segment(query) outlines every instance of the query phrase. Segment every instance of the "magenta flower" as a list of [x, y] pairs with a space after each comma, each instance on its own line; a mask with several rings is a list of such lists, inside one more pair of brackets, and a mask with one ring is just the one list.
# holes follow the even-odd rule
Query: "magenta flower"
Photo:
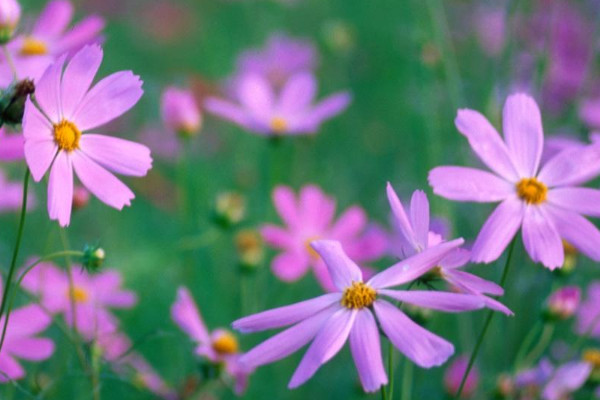
[[[36, 337], [36, 335], [46, 329], [51, 323], [51, 319], [38, 305], [28, 305], [13, 310], [10, 315], [7, 327], [5, 339], [0, 356], [0, 382], [5, 382], [8, 380], [16, 380], [25, 377], [25, 371], [21, 365], [17, 361], [18, 358], [30, 361], [41, 361], [49, 358], [54, 353], [54, 344], [50, 339], [46, 338]], [[0, 317], [0, 327], [4, 327], [5, 320], [5, 316]]]
[[379, 273], [364, 283], [360, 268], [344, 253], [340, 242], [324, 240], [312, 242], [312, 246], [325, 261], [337, 291], [309, 300], [246, 317], [234, 322], [232, 327], [243, 332], [253, 332], [293, 325], [247, 352], [240, 361], [249, 368], [254, 368], [283, 358], [312, 342], [289, 383], [290, 388], [298, 387], [312, 377], [319, 367], [337, 354], [349, 337], [350, 346], [363, 388], [368, 392], [375, 391], [388, 382], [382, 362], [378, 326], [372, 311], [374, 311], [380, 327], [396, 348], [419, 366], [426, 368], [442, 365], [453, 353], [454, 348], [452, 344], [417, 325], [384, 297], [422, 307], [449, 312], [459, 312], [483, 308], [484, 302], [476, 296], [443, 292], [392, 290], [388, 288], [404, 284], [420, 277], [436, 265], [450, 252], [462, 244], [464, 240], [458, 239], [424, 251]]
[[575, 286], [567, 286], [553, 292], [547, 300], [547, 312], [553, 317], [561, 319], [566, 319], [571, 317], [577, 312], [581, 299], [581, 291], [579, 287]]
[[522, 389], [526, 389], [528, 393], [534, 390], [541, 392], [541, 400], [563, 400], [583, 386], [592, 371], [592, 367], [589, 363], [578, 361], [569, 362], [558, 367], [554, 367], [548, 360], [542, 360], [538, 366], [532, 369], [524, 371], [518, 374], [515, 381], [517, 388]]
[[580, 305], [577, 314], [577, 332], [582, 335], [590, 332], [592, 337], [600, 338], [600, 307], [598, 306], [600, 303], [600, 281], [594, 281], [587, 287], [587, 297]]
[[161, 99], [161, 106], [162, 118], [165, 125], [171, 132], [188, 136], [196, 134], [201, 129], [202, 120], [199, 108], [194, 96], [190, 90], [173, 87], [167, 87], [163, 93]]
[[[387, 189], [387, 195], [394, 218], [394, 224], [399, 232], [398, 233], [400, 248], [394, 252], [402, 258], [410, 257], [428, 248], [436, 247], [445, 242], [443, 237], [430, 230], [429, 202], [425, 193], [421, 191], [414, 191], [411, 200], [410, 209], [405, 210], [392, 186], [388, 182]], [[481, 278], [473, 274], [460, 270], [470, 261], [470, 253], [467, 249], [457, 248], [441, 261], [432, 272], [433, 276], [444, 280], [457, 290], [461, 292], [480, 296], [488, 307], [512, 316], [511, 311], [502, 304], [491, 298], [484, 296], [486, 294], [497, 296], [502, 296], [505, 292], [499, 285]]]
[[142, 82], [130, 71], [123, 71], [112, 74], [91, 87], [92, 81], [97, 72], [103, 57], [102, 49], [97, 46], [86, 46], [73, 57], [63, 72], [65, 56], [50, 66], [38, 82], [35, 96], [39, 104], [40, 110], [28, 98], [23, 121], [23, 132], [25, 139], [25, 158], [35, 181], [39, 182], [49, 169], [48, 198], [48, 211], [51, 219], [57, 219], [61, 226], [69, 225], [73, 198], [73, 170], [83, 185], [104, 203], [119, 210], [130, 203], [134, 196], [133, 192], [107, 170], [130, 176], [144, 176], [151, 167], [152, 161], [148, 147], [127, 140], [89, 133], [126, 112], [137, 103], [143, 92], [141, 88]]
[[336, 207], [335, 200], [322, 192], [320, 188], [309, 184], [302, 188], [297, 198], [290, 187], [278, 186], [273, 192], [273, 202], [278, 213], [287, 227], [281, 227], [269, 224], [262, 226], [261, 232], [266, 244], [283, 251], [272, 262], [271, 267], [275, 275], [283, 281], [290, 282], [300, 279], [311, 267], [322, 287], [327, 290], [335, 290], [335, 286], [331, 280], [325, 265], [318, 255], [310, 246], [311, 241], [319, 239], [338, 240], [350, 257], [360, 263], [373, 261], [384, 255], [386, 248], [385, 234], [376, 228], [369, 228], [366, 214], [362, 208], [353, 206], [344, 211], [338, 219], [334, 220]]
[[171, 309], [171, 314], [174, 321], [182, 330], [186, 332], [197, 345], [196, 354], [205, 358], [214, 363], [220, 363], [224, 364], [227, 374], [235, 380], [235, 391], [238, 395], [244, 392], [248, 381], [248, 377], [252, 370], [244, 368], [239, 362], [240, 355], [238, 342], [234, 335], [225, 329], [217, 329], [210, 333], [206, 327], [203, 321], [199, 311], [187, 288], [179, 287], [177, 294], [177, 298]]
[[24, 137], [19, 134], [6, 134], [5, 129], [0, 129], [0, 161], [15, 161], [20, 160], [24, 158]]
[[236, 98], [239, 104], [226, 100], [211, 97], [206, 100], [205, 106], [208, 111], [220, 117], [231, 121], [239, 125], [243, 128], [261, 135], [275, 136], [289, 134], [289, 135], [314, 134], [323, 122], [344, 111], [350, 103], [351, 97], [348, 92], [337, 93], [328, 97], [317, 104], [313, 104], [317, 90], [316, 78], [310, 72], [296, 73], [286, 81], [280, 92], [276, 93], [274, 88], [265, 77], [258, 75], [246, 75], [236, 82], [234, 90]]
[[[469, 360], [468, 356], [460, 356], [454, 360], [446, 370], [444, 377], [444, 385], [447, 393], [452, 396], [456, 395], [459, 389], [463, 377], [467, 369]], [[477, 389], [480, 380], [477, 368], [473, 366], [465, 383], [461, 396], [461, 398], [468, 398], [472, 396]]]
[[600, 174], [600, 146], [593, 145], [561, 152], [540, 167], [544, 139], [540, 112], [534, 100], [523, 93], [509, 96], [503, 110], [504, 142], [483, 115], [473, 110], [465, 109], [459, 111], [455, 122], [459, 131], [466, 136], [473, 150], [494, 173], [471, 168], [448, 166], [434, 168], [429, 175], [429, 181], [435, 193], [451, 200], [481, 202], [501, 202], [483, 226], [473, 246], [472, 261], [490, 263], [498, 258], [521, 227], [524, 246], [532, 259], [552, 269], [562, 266], [564, 258], [562, 238], [594, 260], [600, 260], [600, 233], [596, 227], [581, 215], [600, 216], [600, 191], [577, 186]]
[[77, 329], [86, 340], [93, 340], [101, 333], [113, 331], [116, 325], [115, 317], [110, 313], [109, 308], [129, 308], [135, 305], [137, 299], [135, 293], [121, 288], [122, 282], [121, 274], [114, 270], [107, 270], [98, 274], [90, 275], [80, 266], [73, 266], [72, 270], [73, 278], [73, 287], [71, 292], [67, 273], [50, 263], [41, 263], [28, 274], [23, 281], [23, 288], [33, 294], [39, 296], [41, 305], [50, 312], [62, 314], [67, 324], [71, 326], [73, 322], [73, 313], [71, 305], [71, 295], [75, 301], [75, 314]]

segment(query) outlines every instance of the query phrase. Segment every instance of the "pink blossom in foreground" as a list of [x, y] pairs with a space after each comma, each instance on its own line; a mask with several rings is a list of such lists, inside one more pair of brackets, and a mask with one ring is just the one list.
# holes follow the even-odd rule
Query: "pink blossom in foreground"
[[384, 297], [421, 307], [450, 312], [459, 312], [483, 308], [484, 302], [477, 296], [444, 292], [394, 290], [388, 289], [417, 279], [436, 265], [450, 252], [462, 244], [463, 240], [459, 239], [426, 250], [381, 272], [364, 282], [361, 270], [344, 252], [339, 242], [324, 240], [312, 242], [313, 247], [325, 261], [337, 291], [309, 300], [242, 318], [233, 323], [234, 328], [243, 332], [250, 332], [292, 326], [260, 344], [242, 356], [240, 362], [248, 367], [253, 368], [279, 360], [297, 351], [312, 341], [289, 384], [289, 388], [298, 387], [314, 375], [321, 365], [333, 358], [349, 338], [350, 347], [363, 388], [368, 392], [376, 391], [388, 381], [382, 361], [378, 325], [371, 309], [375, 312], [379, 326], [395, 347], [407, 357], [421, 367], [428, 368], [441, 365], [454, 353], [453, 345], [416, 324]]
[[589, 332], [593, 337], [600, 338], [600, 281], [594, 281], [587, 287], [587, 296], [579, 307], [577, 314], [577, 332], [582, 335], [586, 334]]
[[485, 223], [477, 237], [472, 250], [472, 261], [488, 263], [497, 260], [521, 227], [524, 245], [531, 259], [553, 269], [562, 266], [564, 261], [563, 238], [593, 260], [600, 260], [600, 231], [582, 215], [600, 216], [600, 190], [577, 186], [596, 177], [600, 172], [600, 144], [565, 150], [549, 160], [540, 168], [544, 140], [540, 112], [533, 98], [523, 94], [508, 96], [503, 112], [504, 142], [484, 116], [476, 111], [467, 109], [459, 110], [455, 123], [459, 131], [468, 139], [472, 149], [494, 173], [477, 169], [454, 166], [437, 167], [430, 172], [429, 181], [436, 194], [452, 200], [478, 202], [501, 202]]
[[578, 361], [569, 362], [558, 367], [554, 367], [548, 360], [544, 359], [535, 368], [521, 372], [516, 377], [515, 381], [517, 389], [526, 390], [529, 394], [532, 390], [539, 391], [541, 400], [563, 400], [573, 393], [580, 389], [586, 381], [592, 371], [592, 367], [589, 363]]
[[351, 97], [348, 92], [342, 92], [332, 95], [313, 105], [317, 92], [317, 80], [311, 73], [303, 72], [294, 75], [285, 83], [280, 92], [276, 93], [275, 89], [267, 79], [259, 75], [246, 75], [236, 83], [234, 89], [236, 102], [212, 97], [206, 100], [205, 106], [208, 111], [224, 119], [232, 121], [243, 128], [255, 133], [268, 136], [314, 134], [318, 131], [322, 123], [344, 111], [350, 103]]
[[24, 139], [23, 135], [19, 134], [6, 134], [5, 129], [0, 129], [0, 161], [16, 161], [20, 160], [24, 158]]
[[[31, 31], [16, 37], [8, 44], [8, 51], [10, 52], [20, 79], [29, 78], [37, 82], [47, 67], [60, 55], [65, 53], [72, 55], [84, 45], [99, 42], [101, 39], [100, 35], [104, 27], [104, 20], [98, 16], [88, 16], [80, 22], [69, 28], [74, 12], [73, 4], [66, 0], [55, 0], [48, 2]], [[13, 79], [13, 73], [3, 55], [0, 59], [0, 87], [6, 87]]]
[[73, 199], [73, 171], [88, 190], [106, 204], [119, 210], [131, 203], [134, 193], [109, 171], [131, 176], [144, 176], [151, 167], [152, 162], [149, 149], [141, 144], [122, 139], [95, 134], [96, 129], [123, 114], [135, 105], [143, 93], [140, 79], [130, 71], [123, 71], [112, 74], [91, 86], [103, 57], [102, 48], [94, 45], [85, 47], [74, 56], [64, 69], [65, 55], [50, 66], [37, 84], [36, 95], [41, 111], [28, 98], [23, 119], [23, 132], [25, 139], [25, 158], [35, 181], [39, 182], [49, 169], [48, 198], [48, 210], [50, 218], [58, 220], [61, 226], [69, 226]]
[[205, 358], [214, 363], [224, 363], [226, 373], [235, 380], [235, 392], [239, 394], [243, 393], [247, 385], [248, 377], [252, 370], [244, 368], [239, 362], [240, 355], [238, 343], [235, 337], [229, 331], [222, 329], [217, 329], [212, 332], [209, 332], [203, 321], [199, 311], [187, 288], [181, 286], [177, 292], [177, 298], [171, 309], [171, 315], [174, 321], [197, 345], [196, 354]]
[[[446, 370], [444, 377], [444, 385], [447, 393], [452, 396], [456, 395], [460, 386], [463, 377], [467, 369], [469, 358], [468, 356], [460, 356], [454, 360]], [[461, 398], [468, 398], [472, 396], [477, 389], [479, 382], [479, 372], [475, 366], [470, 371], [461, 395]]]
[[[49, 339], [35, 336], [48, 327], [51, 323], [51, 319], [38, 305], [29, 305], [13, 309], [10, 315], [6, 331], [5, 340], [0, 353], [0, 382], [5, 382], [8, 380], [16, 380], [25, 377], [26, 373], [22, 366], [18, 363], [17, 359], [22, 359], [30, 361], [41, 361], [49, 358], [54, 353], [54, 343]], [[0, 328], [3, 328], [5, 323], [5, 316], [0, 317]]]
[[[429, 202], [425, 193], [421, 191], [415, 191], [411, 199], [410, 208], [405, 209], [390, 183], [387, 184], [387, 195], [394, 217], [395, 225], [399, 231], [401, 249], [396, 252], [401, 253], [403, 258], [409, 257], [426, 249], [437, 246], [446, 241], [443, 237], [430, 230]], [[499, 302], [483, 295], [503, 296], [504, 290], [499, 285], [481, 278], [473, 274], [460, 270], [470, 261], [470, 253], [467, 249], [458, 248], [452, 252], [440, 262], [432, 272], [433, 277], [444, 279], [457, 290], [461, 292], [481, 296], [488, 307], [509, 315], [513, 314], [509, 309]]]
[[581, 290], [576, 286], [567, 286], [553, 292], [547, 300], [547, 312], [553, 317], [561, 319], [566, 319], [571, 317], [577, 312], [581, 299]]
[[169, 87], [164, 90], [161, 99], [161, 109], [162, 119], [166, 127], [173, 133], [180, 134], [186, 136], [190, 136], [198, 133], [201, 127], [202, 119], [199, 108], [193, 93], [187, 89], [182, 89], [174, 87]]
[[112, 331], [116, 325], [115, 318], [110, 312], [108, 308], [129, 308], [135, 305], [137, 301], [135, 293], [122, 289], [122, 277], [116, 270], [105, 270], [98, 274], [90, 275], [80, 266], [76, 265], [72, 266], [73, 287], [70, 291], [69, 278], [67, 272], [49, 263], [41, 263], [26, 275], [22, 285], [24, 289], [40, 298], [40, 304], [51, 313], [62, 314], [68, 325], [72, 325], [73, 321], [72, 296], [75, 303], [75, 316], [77, 329], [86, 340], [92, 340], [97, 337], [99, 333]]
[[360, 206], [352, 206], [346, 210], [335, 220], [336, 203], [334, 199], [328, 196], [317, 186], [307, 185], [302, 188], [297, 197], [291, 188], [283, 186], [276, 187], [273, 192], [273, 203], [285, 227], [267, 224], [260, 229], [266, 244], [283, 251], [272, 260], [271, 267], [275, 275], [283, 281], [290, 282], [300, 279], [311, 267], [322, 287], [327, 290], [336, 290], [324, 263], [310, 246], [311, 241], [319, 239], [338, 240], [352, 259], [360, 263], [373, 261], [384, 255], [386, 248], [386, 239], [384, 233], [376, 228], [369, 228], [367, 215]]

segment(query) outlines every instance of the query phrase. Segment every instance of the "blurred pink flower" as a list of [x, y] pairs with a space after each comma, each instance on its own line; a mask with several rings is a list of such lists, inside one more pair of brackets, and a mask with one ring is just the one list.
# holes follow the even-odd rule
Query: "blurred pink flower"
[[28, 98], [23, 119], [23, 132], [25, 139], [25, 158], [35, 181], [39, 182], [49, 169], [48, 198], [48, 211], [51, 219], [57, 219], [61, 226], [69, 226], [73, 199], [73, 170], [83, 185], [104, 203], [119, 210], [130, 203], [134, 196], [133, 192], [112, 174], [108, 170], [128, 176], [144, 176], [151, 167], [152, 162], [149, 149], [143, 145], [123, 139], [88, 133], [123, 114], [135, 105], [142, 95], [141, 80], [130, 71], [121, 71], [108, 76], [90, 88], [103, 57], [102, 48], [94, 45], [85, 47], [74, 56], [63, 71], [65, 55], [49, 67], [37, 84], [36, 97], [40, 110]]
[[264, 225], [260, 230], [267, 245], [283, 250], [272, 262], [271, 267], [274, 273], [279, 279], [289, 282], [301, 279], [311, 266], [317, 279], [325, 290], [336, 290], [325, 265], [318, 255], [310, 246], [311, 241], [319, 239], [338, 240], [350, 257], [360, 263], [373, 261], [384, 255], [387, 247], [387, 240], [383, 231], [375, 227], [369, 228], [367, 216], [361, 207], [353, 206], [344, 211], [338, 219], [334, 221], [336, 208], [335, 200], [323, 193], [319, 187], [311, 185], [303, 186], [297, 198], [291, 188], [283, 186], [276, 187], [273, 193], [273, 203], [280, 217], [286, 226], [282, 227], [269, 224]]
[[497, 6], [490, 7], [486, 5], [478, 9], [474, 18], [474, 27], [481, 47], [489, 56], [496, 56], [503, 51], [506, 40], [506, 13], [504, 9]]
[[[15, 380], [23, 378], [26, 374], [24, 368], [15, 360], [18, 358], [31, 361], [41, 361], [49, 358], [54, 353], [54, 344], [50, 339], [37, 337], [35, 336], [50, 326], [51, 318], [38, 305], [28, 305], [13, 310], [10, 315], [6, 331], [5, 339], [0, 356], [0, 382], [5, 382], [9, 380]], [[0, 328], [4, 326], [5, 320], [5, 316], [0, 317]]]
[[579, 107], [579, 116], [584, 123], [591, 127], [595, 129], [600, 129], [600, 96], [593, 96], [595, 97], [590, 97], [582, 101]]
[[[15, 37], [8, 45], [8, 50], [11, 54], [20, 79], [29, 78], [37, 82], [47, 67], [60, 55], [65, 53], [72, 55], [84, 45], [101, 41], [101, 33], [104, 27], [104, 20], [98, 16], [89, 16], [69, 29], [69, 25], [73, 17], [74, 9], [72, 3], [66, 0], [53, 0], [48, 3], [38, 19], [31, 32]], [[6, 87], [13, 79], [13, 73], [3, 55], [0, 59], [0, 87]]]
[[[13, 182], [8, 180], [2, 170], [0, 170], [0, 213], [16, 211], [21, 210], [23, 194], [23, 184], [20, 182]], [[27, 211], [35, 208], [36, 202], [35, 195], [31, 191], [28, 195]]]
[[190, 136], [198, 133], [201, 127], [202, 119], [199, 108], [193, 93], [187, 89], [182, 89], [175, 87], [167, 87], [164, 91], [161, 98], [161, 109], [162, 119], [166, 127], [174, 134], [181, 134], [185, 136]]
[[142, 356], [137, 353], [132, 353], [127, 358], [127, 363], [136, 372], [136, 381], [151, 392], [165, 399], [174, 400], [178, 398], [175, 392], [171, 389], [154, 369]]
[[551, 269], [562, 267], [564, 259], [563, 239], [594, 260], [600, 261], [600, 231], [582, 215], [600, 216], [600, 190], [577, 186], [600, 174], [600, 144], [564, 150], [540, 167], [544, 140], [541, 116], [538, 106], [532, 98], [523, 94], [516, 94], [508, 97], [503, 110], [504, 140], [482, 114], [470, 109], [459, 110], [455, 123], [459, 131], [467, 138], [472, 149], [494, 173], [471, 168], [452, 166], [437, 167], [430, 172], [429, 181], [436, 194], [452, 200], [479, 202], [501, 202], [484, 224], [473, 246], [472, 261], [490, 263], [498, 258], [522, 226], [523, 243], [531, 259]]
[[582, 335], [587, 334], [589, 331], [592, 337], [600, 338], [600, 281], [595, 281], [590, 283], [587, 289], [587, 296], [580, 306], [577, 313], [577, 332]]
[[19, 134], [6, 134], [6, 130], [0, 127], [0, 161], [15, 161], [20, 160], [24, 158], [24, 139], [23, 135]]
[[73, 325], [73, 310], [71, 306], [71, 295], [75, 301], [75, 315], [77, 331], [87, 340], [92, 340], [102, 333], [113, 331], [116, 324], [115, 317], [110, 313], [109, 308], [131, 308], [137, 301], [135, 293], [121, 288], [122, 280], [120, 273], [115, 270], [105, 270], [98, 274], [90, 275], [80, 266], [73, 265], [72, 269], [73, 281], [73, 288], [71, 293], [68, 273], [50, 263], [41, 263], [26, 275], [22, 285], [25, 290], [40, 297], [40, 304], [51, 313], [62, 314], [68, 325]]
[[532, 369], [524, 371], [518, 374], [515, 381], [517, 388], [530, 391], [533, 389], [540, 392], [542, 400], [562, 400], [568, 398], [570, 394], [575, 392], [583, 386], [591, 372], [592, 368], [589, 363], [577, 361], [569, 362], [558, 367], [554, 367], [547, 359], [543, 359], [539, 365]]
[[454, 348], [452, 344], [417, 325], [384, 297], [421, 307], [450, 312], [459, 312], [483, 308], [484, 302], [477, 296], [444, 292], [393, 290], [388, 289], [414, 280], [426, 273], [451, 251], [463, 243], [462, 238], [424, 251], [381, 272], [364, 282], [361, 270], [344, 252], [339, 242], [326, 240], [312, 241], [312, 246], [324, 260], [337, 290], [313, 299], [249, 316], [233, 322], [233, 328], [243, 332], [253, 332], [293, 325], [257, 346], [242, 356], [241, 363], [253, 368], [282, 359], [312, 342], [290, 381], [288, 388], [296, 388], [311, 378], [321, 366], [335, 356], [349, 338], [350, 347], [363, 388], [368, 392], [376, 391], [388, 381], [382, 361], [378, 326], [371, 310], [375, 312], [381, 329], [397, 349], [416, 364], [424, 368], [442, 365], [453, 353]]
[[222, 329], [217, 329], [212, 332], [209, 332], [192, 297], [187, 288], [179, 287], [177, 293], [177, 298], [171, 309], [171, 316], [175, 323], [198, 345], [196, 349], [196, 354], [205, 358], [214, 363], [223, 363], [226, 371], [235, 381], [235, 391], [238, 395], [244, 392], [248, 381], [248, 377], [252, 370], [244, 368], [239, 362], [240, 354], [237, 340], [229, 331]]
[[581, 291], [579, 287], [575, 286], [567, 286], [554, 291], [547, 300], [547, 310], [551, 317], [552, 316], [561, 319], [566, 319], [571, 317], [577, 312], [581, 299]]
[[179, 140], [175, 135], [165, 132], [163, 128], [149, 125], [144, 127], [138, 137], [141, 142], [145, 144], [151, 149], [152, 155], [163, 160], [170, 161], [175, 161], [180, 153], [181, 151], [181, 144]]
[[315, 134], [323, 122], [337, 115], [345, 110], [351, 101], [351, 95], [347, 92], [343, 92], [332, 95], [314, 105], [317, 88], [317, 80], [311, 73], [305, 72], [293, 75], [276, 95], [275, 89], [264, 76], [256, 75], [247, 75], [237, 81], [234, 90], [236, 99], [239, 103], [211, 97], [206, 100], [205, 106], [208, 111], [222, 118], [229, 120], [254, 133], [271, 136], [287, 135]]
[[2, 0], [0, 3], [0, 36], [4, 40], [9, 39], [16, 28], [19, 22], [21, 15], [21, 8], [19, 3], [15, 0]]
[[[467, 369], [469, 361], [469, 356], [460, 356], [454, 360], [446, 370], [444, 377], [444, 385], [447, 393], [452, 396], [456, 395], [460, 386], [463, 377]], [[479, 372], [475, 366], [473, 366], [465, 383], [461, 396], [461, 398], [468, 398], [472, 396], [477, 389], [479, 382]]]

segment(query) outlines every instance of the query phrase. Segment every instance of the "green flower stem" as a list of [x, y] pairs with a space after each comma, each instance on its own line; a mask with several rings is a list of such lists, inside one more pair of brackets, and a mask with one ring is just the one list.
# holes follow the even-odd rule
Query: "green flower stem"
[[555, 328], [555, 324], [551, 323], [546, 323], [543, 329], [542, 334], [537, 344], [525, 359], [524, 364], [526, 366], [532, 365], [543, 353], [549, 345], [553, 335]]

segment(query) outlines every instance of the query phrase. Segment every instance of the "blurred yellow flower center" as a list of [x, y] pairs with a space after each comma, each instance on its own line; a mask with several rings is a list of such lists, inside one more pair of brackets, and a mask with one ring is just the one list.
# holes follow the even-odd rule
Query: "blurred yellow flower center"
[[22, 55], [30, 56], [39, 55], [47, 55], [48, 51], [46, 44], [42, 41], [39, 40], [32, 37], [28, 37], [24, 39], [23, 45], [20, 51]]
[[562, 242], [565, 255], [570, 255], [572, 256], [577, 255], [578, 251], [577, 250], [571, 243], [563, 239]]
[[80, 287], [75, 286], [75, 287], [71, 288], [73, 289], [68, 293], [70, 298], [71, 297], [78, 303], [84, 303], [88, 301], [89, 299], [89, 295], [86, 290]]
[[238, 343], [234, 335], [228, 332], [223, 332], [217, 339], [213, 341], [212, 346], [215, 351], [220, 354], [224, 355], [229, 354], [233, 354], [237, 352], [239, 348]]
[[376, 292], [374, 289], [362, 282], [353, 282], [351, 286], [345, 289], [341, 302], [344, 307], [351, 309], [359, 309], [371, 306], [376, 298]]
[[600, 350], [596, 349], [589, 349], [584, 351], [583, 356], [583, 361], [590, 363], [593, 367], [595, 369], [596, 369], [600, 368]]
[[79, 141], [81, 137], [81, 133], [74, 123], [66, 120], [63, 120], [59, 123], [54, 125], [54, 138], [55, 142], [61, 150], [72, 151], [79, 148]]
[[286, 120], [284, 118], [278, 117], [273, 117], [270, 123], [270, 127], [272, 132], [277, 134], [281, 134], [285, 133], [288, 128], [288, 124]]
[[304, 241], [305, 249], [307, 251], [311, 258], [318, 260], [320, 257], [318, 253], [312, 248], [311, 243], [312, 242], [320, 239], [320, 237], [318, 236], [311, 236]]
[[545, 201], [547, 196], [548, 189], [546, 185], [535, 178], [523, 178], [516, 184], [517, 192], [518, 196], [528, 204], [533, 204], [537, 205]]

